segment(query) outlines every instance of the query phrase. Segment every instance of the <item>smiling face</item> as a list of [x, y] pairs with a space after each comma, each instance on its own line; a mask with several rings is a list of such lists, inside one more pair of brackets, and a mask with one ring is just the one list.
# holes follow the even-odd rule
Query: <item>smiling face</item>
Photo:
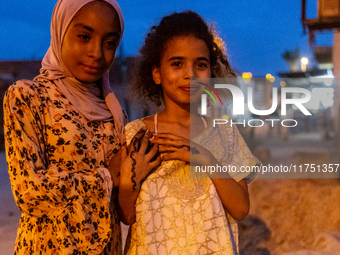
[[210, 56], [208, 47], [204, 41], [193, 36], [179, 36], [173, 38], [167, 42], [166, 47], [161, 58], [160, 67], [153, 67], [153, 78], [156, 84], [162, 84], [164, 99], [166, 105], [173, 103], [177, 104], [181, 106], [187, 105], [191, 103], [198, 100], [202, 91], [196, 87], [190, 87], [190, 78], [211, 78]]
[[94, 82], [101, 78], [105, 72], [109, 69], [114, 59], [115, 53], [117, 49], [120, 35], [120, 24], [118, 16], [114, 8], [105, 2], [94, 1], [87, 4], [74, 16], [65, 34], [62, 45], [62, 61], [69, 72], [77, 79], [82, 82]]

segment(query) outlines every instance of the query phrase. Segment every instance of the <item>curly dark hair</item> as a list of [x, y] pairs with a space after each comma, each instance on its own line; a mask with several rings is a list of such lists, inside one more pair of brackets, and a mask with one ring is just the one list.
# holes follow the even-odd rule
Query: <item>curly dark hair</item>
[[157, 107], [161, 105], [163, 101], [163, 93], [162, 86], [155, 84], [152, 74], [153, 65], [159, 67], [167, 42], [171, 39], [178, 36], [193, 36], [204, 41], [209, 49], [211, 69], [213, 78], [236, 77], [236, 76], [230, 65], [226, 56], [224, 42], [217, 36], [213, 27], [209, 28], [207, 24], [201, 16], [191, 10], [178, 13], [174, 13], [162, 19], [158, 26], [153, 26], [148, 34], [147, 34], [144, 45], [140, 48], [140, 56], [136, 71], [136, 75], [134, 78], [133, 85], [141, 98], [148, 99], [152, 102], [156, 103]]

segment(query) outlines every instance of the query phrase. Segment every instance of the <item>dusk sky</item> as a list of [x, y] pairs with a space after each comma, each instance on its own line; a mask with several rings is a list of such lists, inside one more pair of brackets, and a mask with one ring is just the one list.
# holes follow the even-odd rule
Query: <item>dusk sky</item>
[[[137, 54], [146, 34], [152, 25], [157, 24], [163, 16], [173, 12], [190, 9], [199, 13], [209, 22], [214, 22], [219, 35], [225, 40], [230, 61], [233, 68], [240, 72], [252, 72], [254, 77], [265, 76], [268, 72], [275, 76], [279, 72], [289, 71], [289, 66], [282, 58], [282, 53], [286, 50], [300, 49], [301, 56], [306, 56], [312, 60], [312, 53], [308, 45], [308, 36], [303, 34], [303, 30], [301, 22], [301, 0], [274, 1], [270, 0], [224, 0], [208, 1], [198, 0], [166, 1], [168, 2], [147, 0], [141, 1], [133, 0], [119, 1], [124, 14], [126, 28], [122, 42], [125, 55], [130, 56]], [[52, 11], [56, 0], [36, 0], [32, 1], [26, 0], [17, 1], [9, 0], [0, 0], [0, 60], [42, 59], [49, 45], [50, 39], [50, 34], [49, 30]], [[327, 31], [317, 36], [316, 45], [333, 45], [332, 31]], [[307, 14], [311, 17], [316, 15], [316, 0], [307, 0], [308, 5]]]

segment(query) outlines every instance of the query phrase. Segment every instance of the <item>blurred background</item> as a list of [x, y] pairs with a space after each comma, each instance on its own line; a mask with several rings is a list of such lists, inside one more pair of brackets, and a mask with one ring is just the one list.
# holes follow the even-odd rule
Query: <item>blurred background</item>
[[[237, 73], [241, 83], [254, 88], [254, 103], [258, 109], [269, 109], [272, 104], [272, 88], [278, 88], [278, 94], [283, 87], [299, 87], [307, 89], [317, 97], [317, 88], [328, 88], [328, 94], [318, 100], [317, 105], [305, 106], [311, 111], [312, 116], [304, 116], [299, 109], [289, 108], [286, 119], [290, 118], [298, 120], [298, 125], [290, 129], [278, 126], [271, 128], [268, 123], [261, 127], [239, 126], [240, 131], [254, 154], [265, 164], [277, 165], [300, 164], [339, 164], [340, 146], [340, 96], [338, 80], [340, 76], [340, 0], [292, 0], [280, 1], [258, 0], [217, 0], [210, 2], [201, 0], [193, 1], [185, 0], [164, 2], [128, 0], [119, 2], [124, 13], [126, 30], [110, 73], [110, 82], [122, 106], [127, 112], [131, 120], [155, 113], [160, 110], [154, 107], [143, 109], [139, 102], [130, 98], [133, 71], [138, 54], [138, 50], [151, 26], [157, 24], [162, 17], [175, 11], [192, 10], [197, 12], [214, 25], [219, 35], [225, 42], [230, 63]], [[240, 223], [240, 254], [340, 254], [340, 196], [339, 173], [334, 173], [333, 178], [327, 179], [315, 179], [312, 174], [308, 179], [290, 179], [260, 178], [250, 185], [251, 209], [249, 216]], [[0, 123], [3, 127], [2, 106], [2, 98], [9, 85], [20, 79], [32, 79], [39, 74], [42, 59], [49, 46], [50, 40], [49, 28], [52, 11], [56, 1], [0, 0], [0, 82], [1, 114]], [[0, 129], [0, 248], [0, 254], [13, 254], [16, 231], [20, 214], [12, 197], [5, 159], [3, 129]], [[261, 118], [247, 112], [247, 120]], [[280, 112], [276, 111], [271, 117], [280, 119]], [[290, 95], [297, 98], [301, 95]]]

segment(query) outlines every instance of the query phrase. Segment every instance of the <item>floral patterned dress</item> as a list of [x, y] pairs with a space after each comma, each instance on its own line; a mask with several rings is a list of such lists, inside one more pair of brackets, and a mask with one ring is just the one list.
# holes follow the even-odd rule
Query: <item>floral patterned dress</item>
[[111, 254], [119, 254], [121, 250], [120, 226], [114, 203], [117, 191], [112, 191], [112, 183], [107, 166], [111, 158], [121, 146], [120, 136], [114, 127], [114, 120], [108, 122], [96, 121], [90, 122], [78, 111], [52, 82], [43, 80], [35, 81], [21, 80], [10, 86], [6, 93], [4, 100], [5, 142], [8, 167], [12, 190], [17, 205], [22, 212], [15, 247], [15, 254]]

